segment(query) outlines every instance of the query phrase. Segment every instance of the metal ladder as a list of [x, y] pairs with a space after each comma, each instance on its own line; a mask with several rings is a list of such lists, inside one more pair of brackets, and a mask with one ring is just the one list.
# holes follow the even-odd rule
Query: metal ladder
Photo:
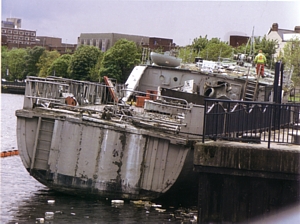
[[31, 160], [30, 173], [34, 167], [36, 169], [46, 170], [48, 167], [48, 161], [53, 133], [54, 125], [54, 120], [46, 119], [39, 117], [38, 120], [37, 130], [36, 133], [34, 146], [33, 150], [33, 154]]
[[259, 84], [258, 80], [256, 81], [251, 81], [248, 79], [247, 78], [245, 85], [243, 97], [244, 102], [245, 101], [252, 101], [256, 100], [258, 87], [258, 82]]

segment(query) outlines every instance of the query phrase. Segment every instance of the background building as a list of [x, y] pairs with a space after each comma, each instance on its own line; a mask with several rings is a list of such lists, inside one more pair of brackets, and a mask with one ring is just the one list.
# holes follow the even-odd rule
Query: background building
[[175, 43], [174, 45], [172, 39], [168, 39], [155, 37], [151, 37], [135, 35], [131, 35], [114, 33], [81, 33], [80, 37], [78, 37], [78, 42], [77, 46], [84, 45], [88, 45], [97, 47], [103, 51], [104, 52], [106, 51], [114, 45], [118, 40], [123, 39], [127, 39], [125, 40], [136, 42], [137, 46], [148, 47], [152, 49], [156, 49], [161, 48], [163, 52], [164, 51], [168, 51], [175, 47]]
[[6, 28], [21, 28], [21, 19], [17, 18], [7, 18], [6, 21], [2, 21], [1, 23], [1, 27]]
[[5, 46], [9, 49], [18, 48], [26, 48], [30, 47], [31, 48], [35, 46], [41, 46], [45, 47], [45, 49], [50, 51], [55, 50], [62, 54], [67, 53], [73, 54], [75, 50], [77, 45], [73, 44], [62, 43], [62, 38], [43, 36], [36, 36], [36, 31], [32, 30], [22, 29], [21, 26], [21, 19], [17, 18], [7, 18], [6, 21], [1, 21], [1, 46]]
[[6, 21], [2, 21], [1, 24], [1, 36], [2, 40], [1, 42], [2, 46], [6, 46], [10, 49], [12, 48], [27, 47], [31, 45], [35, 45], [36, 43], [36, 31], [33, 30], [21, 29], [21, 19], [17, 18], [7, 18]]
[[276, 59], [277, 55], [278, 57], [281, 50], [283, 53], [283, 49], [286, 43], [290, 41], [291, 39], [296, 38], [296, 37], [300, 39], [300, 26], [295, 26], [294, 30], [283, 29], [279, 28], [279, 27], [278, 23], [273, 23], [266, 37], [268, 41], [269, 40], [273, 40], [277, 41], [278, 45], [277, 46], [276, 52], [274, 56]]
[[[29, 46], [28, 45], [36, 44], [36, 31], [30, 30], [21, 29], [11, 28], [2, 27], [1, 30], [1, 35], [4, 40], [6, 40], [6, 45], [9, 45], [9, 43], [13, 43], [16, 46], [25, 45]], [[1, 42], [5, 44], [3, 41]]]
[[249, 37], [247, 36], [232, 35], [230, 36], [229, 45], [233, 47], [237, 47], [244, 44], [248, 44], [247, 43], [249, 39]]

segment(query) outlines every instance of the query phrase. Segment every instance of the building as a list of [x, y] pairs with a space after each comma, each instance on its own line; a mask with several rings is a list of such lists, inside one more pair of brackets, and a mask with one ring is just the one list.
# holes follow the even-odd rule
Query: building
[[230, 36], [229, 45], [233, 47], [238, 47], [244, 44], [248, 44], [247, 43], [249, 39], [249, 37], [247, 36], [232, 35]]
[[138, 46], [147, 47], [151, 48], [152, 49], [156, 49], [161, 48], [163, 52], [164, 51], [168, 51], [175, 47], [175, 44], [173, 44], [173, 40], [164, 38], [152, 37], [142, 36], [136, 35], [132, 35], [113, 33], [81, 33], [80, 37], [78, 37], [78, 42], [77, 46], [84, 45], [88, 45], [97, 47], [103, 51], [104, 52], [106, 51], [114, 45], [118, 40], [123, 39], [124, 39], [135, 42]]
[[47, 50], [51, 51], [55, 50], [59, 52], [61, 54], [66, 54], [64, 53], [73, 54], [75, 51], [77, 46], [76, 44], [72, 44], [62, 43], [62, 38], [55, 37], [41, 36], [37, 36], [36, 39], [36, 45], [38, 46], [42, 46]]
[[16, 48], [27, 46], [31, 45], [36, 44], [36, 31], [33, 30], [21, 29], [21, 19], [17, 18], [7, 18], [6, 21], [2, 21], [1, 24], [1, 38], [2, 38], [1, 42], [2, 46], [6, 46], [10, 49], [15, 47]]
[[6, 28], [21, 28], [21, 19], [17, 18], [7, 18], [6, 21], [2, 21], [1, 26], [1, 27]]
[[21, 29], [21, 19], [17, 18], [7, 18], [6, 21], [2, 21], [1, 26], [1, 46], [5, 46], [9, 49], [18, 48], [28, 48], [28, 47], [32, 48], [36, 46], [43, 46], [47, 50], [51, 51], [55, 50], [62, 54], [67, 53], [73, 54], [76, 49], [77, 44], [72, 44], [62, 43], [62, 38], [43, 36], [36, 36], [36, 31], [33, 30]]
[[1, 27], [1, 35], [4, 40], [6, 40], [6, 43], [2, 42], [4, 45], [9, 45], [9, 43], [13, 43], [17, 47], [21, 45], [29, 45], [36, 44], [36, 31], [32, 30], [21, 29], [6, 27]]
[[277, 41], [278, 45], [277, 46], [276, 52], [274, 56], [275, 58], [278, 57], [280, 52], [283, 52], [284, 47], [286, 43], [290, 41], [291, 39], [296, 38], [296, 37], [300, 39], [300, 26], [295, 26], [294, 30], [283, 29], [279, 28], [279, 27], [278, 23], [273, 23], [271, 28], [266, 36], [267, 40], [273, 40]]

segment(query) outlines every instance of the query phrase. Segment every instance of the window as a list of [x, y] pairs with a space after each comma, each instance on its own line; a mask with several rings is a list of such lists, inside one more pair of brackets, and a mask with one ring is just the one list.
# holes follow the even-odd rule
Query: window
[[2, 33], [6, 33], [6, 29], [2, 29]]
[[24, 31], [19, 31], [19, 35], [24, 35]]
[[23, 36], [19, 36], [19, 40], [23, 40], [25, 38]]
[[28, 37], [24, 37], [26, 38], [24, 39], [29, 41], [30, 38]]
[[14, 29], [13, 34], [18, 34], [18, 32], [19, 31], [15, 30]]
[[33, 37], [30, 38], [31, 41], [35, 41], [35, 38]]
[[18, 41], [14, 40], [13, 43], [18, 43]]
[[31, 36], [35, 36], [35, 32], [31, 32]]
[[28, 36], [31, 34], [29, 32], [25, 32], [25, 35]]
[[8, 33], [11, 34], [12, 34], [12, 30], [8, 30]]
[[14, 39], [18, 39], [18, 36], [14, 35], [13, 38]]
[[12, 36], [11, 35], [7, 35], [7, 39], [12, 39]]
[[19, 44], [23, 44], [23, 41], [19, 41]]

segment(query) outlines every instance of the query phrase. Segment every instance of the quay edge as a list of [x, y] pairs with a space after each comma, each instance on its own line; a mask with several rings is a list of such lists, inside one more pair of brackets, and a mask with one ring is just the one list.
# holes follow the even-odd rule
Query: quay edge
[[269, 150], [265, 144], [249, 144], [245, 143], [216, 141], [215, 142], [199, 143], [195, 145], [194, 156], [194, 171], [198, 172], [198, 223], [217, 222], [247, 222], [258, 218], [262, 220], [270, 215], [290, 206], [295, 206], [300, 203], [300, 147], [295, 145], [275, 145]]

